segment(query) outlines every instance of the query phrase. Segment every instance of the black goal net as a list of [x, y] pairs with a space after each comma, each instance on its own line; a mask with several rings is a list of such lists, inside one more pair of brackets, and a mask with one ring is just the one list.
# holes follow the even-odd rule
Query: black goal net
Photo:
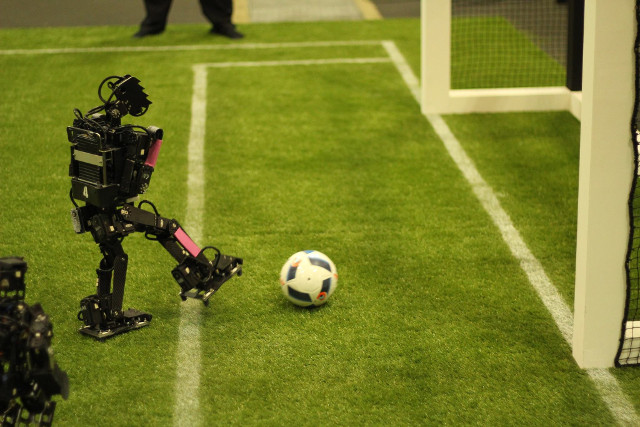
[[[615, 362], [617, 366], [640, 365], [640, 191], [638, 185], [640, 130], [640, 31], [637, 31], [634, 49], [635, 53], [635, 68], [634, 72], [635, 88], [634, 108], [632, 114], [630, 130], [634, 154], [634, 171], [629, 200], [630, 233], [629, 237], [626, 264], [626, 297], [620, 342]], [[636, 4], [636, 21], [640, 30], [640, 0]]]
[[464, 89], [565, 86], [567, 77], [570, 18], [570, 0], [452, 0], [451, 55], [451, 85], [453, 89]]

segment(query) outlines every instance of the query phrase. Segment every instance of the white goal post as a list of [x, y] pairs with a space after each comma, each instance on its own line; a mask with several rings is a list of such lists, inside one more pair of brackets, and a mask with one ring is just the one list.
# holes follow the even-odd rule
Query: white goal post
[[586, 368], [613, 367], [620, 339], [624, 310], [626, 290], [625, 262], [629, 236], [629, 220], [628, 203], [633, 173], [633, 148], [631, 140], [631, 122], [633, 113], [635, 61], [633, 48], [636, 34], [635, 0], [587, 0], [585, 4], [585, 21], [583, 70], [583, 103], [581, 133], [577, 243], [573, 349], [573, 355], [580, 366]]
[[580, 116], [580, 92], [573, 93], [564, 86], [554, 87], [478, 89], [469, 89], [455, 90], [451, 88], [451, 0], [421, 0], [421, 107], [424, 114], [439, 114], [485, 112], [563, 110], [571, 111], [579, 120]]

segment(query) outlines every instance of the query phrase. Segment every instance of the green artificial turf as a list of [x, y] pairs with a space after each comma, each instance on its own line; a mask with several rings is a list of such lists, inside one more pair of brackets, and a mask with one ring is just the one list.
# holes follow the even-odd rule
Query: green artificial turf
[[[206, 148], [206, 193], [202, 243], [245, 259], [245, 274], [224, 285], [202, 312], [200, 335], [202, 358], [198, 396], [175, 396], [177, 375], [189, 361], [177, 360], [181, 300], [170, 272], [175, 264], [159, 245], [134, 234], [123, 241], [130, 260], [124, 304], [154, 314], [151, 326], [100, 343], [77, 333], [79, 299], [94, 292], [95, 271], [101, 255], [89, 235], [75, 235], [70, 224], [67, 126], [71, 124], [73, 107], [85, 111], [97, 104], [96, 86], [106, 75], [130, 73], [140, 78], [154, 104], [135, 124], [161, 126], [165, 131], [164, 143], [146, 199], [153, 201], [162, 215], [184, 221], [193, 63], [386, 56], [381, 46], [362, 46], [28, 55], [0, 55], [0, 207], [0, 254], [24, 256], [29, 263], [27, 301], [40, 301], [55, 325], [54, 347], [59, 365], [70, 374], [71, 396], [58, 404], [55, 420], [61, 425], [171, 425], [176, 400], [199, 399], [202, 425], [405, 425], [428, 424], [538, 425], [609, 425], [614, 422], [587, 374], [576, 366], [569, 348], [495, 228], [428, 123], [392, 64], [337, 64], [306, 66], [208, 69]], [[577, 122], [563, 113], [446, 118], [491, 185], [495, 185], [514, 221], [569, 303], [571, 298], [573, 210], [556, 222], [544, 220], [573, 207], [577, 166]], [[419, 60], [419, 24], [416, 19], [369, 22], [246, 25], [241, 29], [248, 37], [238, 44], [336, 40], [394, 40], [417, 75]], [[174, 26], [161, 36], [134, 42], [131, 27], [0, 30], [2, 49], [107, 46], [229, 44], [226, 40], [208, 38], [205, 26]], [[282, 296], [277, 274], [289, 255], [303, 249], [319, 249], [334, 260], [340, 276], [337, 290], [327, 305], [313, 310], [294, 307]], [[637, 374], [626, 370], [618, 377], [636, 398]], [[519, 134], [531, 134], [518, 153]]]
[[[476, 114], [448, 116], [447, 121], [467, 152], [473, 159], [481, 174], [497, 194], [501, 203], [510, 216], [534, 254], [543, 265], [547, 274], [569, 307], [573, 308], [578, 187], [579, 123], [568, 113], [536, 113]], [[618, 379], [633, 404], [640, 410], [640, 370], [632, 367], [611, 370]]]
[[579, 143], [580, 124], [570, 113], [544, 112], [540, 113], [477, 114], [448, 116], [447, 121], [487, 182], [492, 186], [504, 208], [510, 215], [524, 239], [545, 268], [546, 272], [563, 297], [566, 304], [572, 307], [574, 298], [575, 253], [577, 213]]

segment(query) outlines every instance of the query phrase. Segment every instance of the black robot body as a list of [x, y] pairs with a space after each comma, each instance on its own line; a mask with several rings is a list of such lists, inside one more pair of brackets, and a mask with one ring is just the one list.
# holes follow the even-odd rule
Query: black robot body
[[[90, 232], [103, 255], [98, 270], [97, 293], [82, 299], [78, 318], [85, 323], [80, 332], [101, 339], [148, 325], [152, 315], [133, 309], [123, 310], [122, 306], [128, 258], [120, 242], [130, 234], [141, 231], [150, 240], [158, 241], [179, 264], [171, 272], [180, 287], [180, 298], [199, 298], [206, 304], [223, 283], [242, 272], [242, 259], [222, 254], [210, 245], [201, 250], [187, 234], [176, 220], [162, 217], [151, 202], [143, 200], [136, 207], [133, 202], [148, 189], [162, 143], [163, 130], [153, 126], [145, 127], [122, 123], [121, 119], [128, 114], [135, 116], [142, 116], [151, 104], [137, 78], [127, 75], [107, 77], [99, 86], [98, 93], [103, 104], [83, 115], [76, 108], [74, 124], [66, 129], [71, 147], [69, 173], [71, 180], [70, 196], [75, 208], [70, 211], [76, 233]], [[105, 84], [112, 90], [107, 100], [102, 95], [102, 89]], [[206, 249], [215, 249], [216, 257], [210, 260], [204, 253]], [[153, 212], [140, 208], [143, 204], [149, 205]], [[77, 201], [84, 202], [83, 206], [78, 205]]]

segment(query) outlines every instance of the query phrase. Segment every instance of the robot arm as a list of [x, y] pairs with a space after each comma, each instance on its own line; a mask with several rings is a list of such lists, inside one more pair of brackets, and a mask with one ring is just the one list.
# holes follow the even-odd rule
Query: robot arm
[[[137, 208], [132, 205], [124, 205], [119, 213], [124, 219], [133, 223], [138, 231], [144, 231], [147, 238], [159, 241], [179, 264], [172, 270], [172, 275], [181, 288], [180, 296], [184, 300], [190, 298], [201, 299], [206, 306], [210, 298], [224, 283], [235, 275], [241, 276], [243, 259], [221, 254], [219, 250], [211, 246], [200, 249], [175, 219], [167, 219], [159, 215], [154, 205], [147, 201], [142, 201]], [[210, 259], [203, 253], [208, 249], [214, 249], [216, 253], [214, 259]], [[155, 212], [147, 211], [139, 208], [144, 203], [151, 205]]]

